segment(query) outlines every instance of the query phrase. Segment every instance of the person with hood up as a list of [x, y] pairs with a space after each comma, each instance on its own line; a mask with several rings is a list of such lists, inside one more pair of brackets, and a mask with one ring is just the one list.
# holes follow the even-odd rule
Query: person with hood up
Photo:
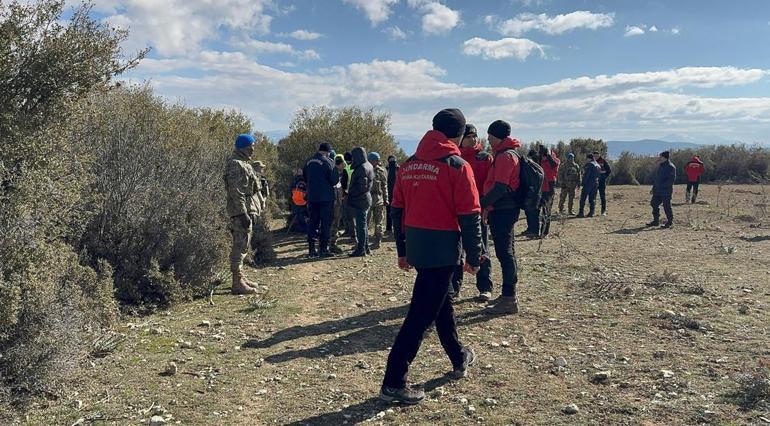
[[596, 197], [598, 189], [601, 169], [598, 163], [596, 162], [593, 154], [587, 154], [587, 161], [584, 167], [582, 186], [579, 209], [578, 218], [586, 217], [585, 212], [586, 199], [589, 203], [589, 212], [587, 217], [593, 217], [595, 213], [596, 201]]
[[386, 234], [391, 233], [393, 228], [391, 213], [391, 206], [393, 195], [393, 191], [395, 184], [397, 174], [399, 167], [396, 157], [391, 154], [388, 158], [388, 162], [387, 171], [388, 175], [387, 179], [388, 195], [388, 202], [386, 208], [387, 217], [386, 220], [386, 227], [385, 232]]
[[480, 201], [486, 220], [489, 225], [495, 248], [495, 252], [502, 269], [502, 293], [490, 306], [489, 313], [499, 315], [516, 314], [519, 310], [517, 291], [518, 275], [515, 251], [514, 226], [520, 215], [521, 206], [512, 195], [519, 190], [521, 159], [516, 151], [522, 145], [517, 139], [511, 138], [511, 125], [502, 120], [497, 120], [489, 125], [487, 133], [494, 157], [492, 164], [484, 184], [484, 195]]
[[368, 214], [367, 221], [374, 224], [374, 237], [370, 247], [372, 249], [379, 249], [383, 236], [383, 231], [385, 216], [385, 207], [388, 203], [387, 172], [380, 164], [380, 155], [376, 152], [370, 152], [367, 157], [374, 170], [375, 177], [371, 192], [372, 200], [372, 206]]
[[250, 241], [252, 230], [252, 224], [261, 212], [259, 194], [259, 179], [252, 167], [250, 160], [254, 153], [255, 138], [248, 134], [242, 134], [236, 137], [233, 152], [226, 162], [223, 177], [227, 196], [226, 207], [232, 239], [230, 258], [230, 269], [232, 273], [232, 285], [231, 292], [236, 295], [253, 294], [257, 293], [257, 285], [247, 280], [243, 273], [243, 262], [251, 246]]
[[668, 150], [661, 153], [656, 161], [657, 167], [653, 185], [650, 194], [652, 195], [650, 203], [652, 208], [653, 221], [647, 224], [648, 227], [660, 225], [660, 205], [662, 204], [668, 221], [662, 226], [665, 228], [672, 228], [674, 216], [671, 202], [673, 193], [673, 188], [676, 178], [676, 166], [669, 160], [670, 154]]
[[[332, 148], [329, 143], [324, 142], [319, 145], [318, 152], [306, 162], [303, 173], [307, 186], [307, 192], [306, 196], [309, 214], [308, 237], [309, 256], [333, 257], [333, 255], [329, 250], [329, 245], [335, 198], [335, 188], [339, 181], [339, 175], [329, 155]], [[316, 239], [319, 244], [319, 251], [316, 251]]]
[[[492, 156], [485, 149], [478, 137], [476, 127], [471, 124], [466, 124], [463, 138], [460, 145], [461, 158], [471, 165], [477, 190], [480, 194], [492, 163]], [[489, 258], [488, 227], [486, 223], [482, 222], [481, 227], [482, 249], [482, 259], [479, 271], [476, 275], [476, 286], [479, 293], [478, 300], [485, 302], [490, 300], [493, 287], [491, 277], [491, 262]], [[464, 277], [464, 266], [461, 262], [457, 267], [452, 279], [453, 293], [453, 298], [458, 298]]]
[[601, 210], [601, 215], [606, 216], [607, 212], [607, 208], [606, 191], [607, 183], [608, 179], [611, 174], [611, 168], [609, 162], [602, 157], [599, 152], [594, 152], [596, 162], [600, 167], [600, 171], [598, 189], [598, 193], [600, 198]]
[[460, 342], [457, 333], [453, 307], [449, 299], [450, 280], [464, 248], [466, 255], [466, 272], [477, 273], [481, 257], [481, 235], [479, 199], [471, 166], [460, 157], [459, 145], [465, 126], [465, 118], [459, 109], [444, 109], [434, 116], [432, 129], [423, 136], [414, 155], [401, 166], [394, 189], [392, 210], [399, 268], [406, 271], [414, 267], [417, 271], [409, 310], [389, 354], [380, 396], [384, 401], [417, 404], [425, 398], [424, 389], [407, 385], [408, 370], [416, 355], [428, 328], [434, 323], [438, 337], [453, 366], [452, 377], [463, 378], [476, 359], [474, 351]]
[[349, 183], [347, 199], [349, 208], [352, 209], [355, 226], [355, 238], [356, 246], [350, 257], [362, 257], [369, 253], [368, 239], [367, 214], [372, 205], [372, 197], [371, 192], [375, 178], [373, 166], [368, 162], [366, 152], [363, 147], [357, 147], [352, 150], [352, 171], [351, 178]]
[[[693, 156], [691, 160], [685, 165], [685, 170], [688, 180], [686, 189], [685, 204], [690, 203], [695, 204], [698, 195], [700, 179], [701, 175], [705, 172], [705, 167], [699, 156]], [[692, 199], [690, 197], [692, 193]]]
[[575, 195], [575, 190], [580, 186], [581, 180], [581, 172], [580, 167], [574, 160], [576, 156], [572, 153], [567, 153], [567, 162], [559, 168], [558, 175], [558, 183], [561, 188], [559, 204], [559, 213], [563, 215], [565, 200], [568, 200], [568, 211], [569, 215], [574, 215], [573, 206]]

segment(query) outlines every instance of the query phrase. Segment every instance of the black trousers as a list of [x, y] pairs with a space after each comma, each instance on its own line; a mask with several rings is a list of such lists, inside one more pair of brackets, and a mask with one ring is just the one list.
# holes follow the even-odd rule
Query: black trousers
[[590, 189], [583, 187], [581, 191], [579, 210], [579, 214], [583, 214], [585, 209], [586, 200], [590, 201], [589, 202], [589, 214], [594, 214], [596, 205], [597, 187]]
[[654, 194], [651, 199], [650, 203], [652, 208], [652, 213], [654, 221], [659, 221], [660, 215], [660, 205], [662, 204], [666, 216], [669, 221], [673, 221], [674, 218], [672, 206], [672, 195], [660, 195]]
[[395, 388], [402, 388], [406, 385], [409, 366], [413, 362], [420, 347], [425, 333], [434, 322], [439, 340], [454, 367], [459, 367], [463, 361], [463, 347], [458, 338], [453, 307], [448, 297], [450, 282], [455, 266], [447, 266], [436, 268], [418, 268], [410, 306], [405, 320], [399, 331], [388, 357], [383, 386]]
[[[476, 287], [479, 292], [491, 292], [493, 288], [493, 284], [491, 278], [491, 261], [489, 257], [488, 229], [488, 225], [483, 222], [481, 226], [482, 234], [482, 254], [485, 258], [485, 260], [480, 266], [479, 270], [476, 275]], [[461, 264], [457, 266], [452, 277], [452, 293], [459, 294], [464, 278], [463, 263], [461, 260]]]
[[695, 204], [699, 190], [699, 181], [695, 181], [697, 182], [689, 182], [687, 183], [686, 194], [686, 198], [690, 198], [689, 197], [692, 191], [692, 197], [691, 202]]
[[514, 226], [520, 214], [520, 209], [506, 209], [504, 210], [494, 210], [489, 213], [488, 218], [492, 236], [495, 247], [495, 253], [501, 266], [502, 272], [502, 296], [515, 296], [518, 279], [517, 270], [517, 264], [515, 256]]
[[389, 203], [386, 207], [386, 232], [391, 232], [393, 228], [393, 222], [391, 216], [391, 208]]
[[544, 192], [543, 191], [539, 208], [538, 221], [539, 219], [538, 226], [539, 231], [538, 235], [542, 236], [546, 236], [550, 233], [551, 216], [551, 212], [553, 204], [554, 198], [554, 193], [553, 189], [549, 192]]
[[600, 180], [598, 188], [599, 198], [600, 196], [601, 209], [601, 213], [605, 213], [607, 208], [606, 191], [606, 181], [604, 181]]
[[309, 220], [308, 227], [308, 240], [309, 242], [318, 240], [320, 248], [324, 248], [328, 247], [331, 226], [333, 218], [333, 202], [324, 202], [322, 203], [308, 203]]

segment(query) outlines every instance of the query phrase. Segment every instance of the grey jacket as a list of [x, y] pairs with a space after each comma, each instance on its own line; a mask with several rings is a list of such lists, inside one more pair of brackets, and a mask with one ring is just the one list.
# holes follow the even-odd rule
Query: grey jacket
[[672, 196], [674, 183], [676, 179], [676, 168], [670, 160], [661, 163], [657, 169], [652, 189], [653, 195], [668, 197]]
[[348, 205], [353, 208], [363, 210], [369, 209], [372, 205], [372, 199], [371, 192], [375, 178], [374, 169], [367, 159], [367, 153], [363, 147], [356, 147], [351, 152], [353, 157], [352, 166], [353, 171], [348, 188]]

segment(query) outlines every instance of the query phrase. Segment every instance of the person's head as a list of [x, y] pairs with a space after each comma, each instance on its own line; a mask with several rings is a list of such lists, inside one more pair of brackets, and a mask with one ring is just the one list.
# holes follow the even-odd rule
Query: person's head
[[320, 153], [327, 156], [332, 152], [332, 148], [330, 143], [326, 142], [322, 142], [319, 146], [318, 151]]
[[388, 158], [388, 163], [391, 164], [397, 163], [396, 162], [397, 160], [395, 156], [391, 155], [389, 155]]
[[472, 124], [466, 124], [465, 129], [461, 143], [460, 147], [467, 148], [472, 148], [476, 146], [479, 142], [476, 127]]
[[567, 156], [567, 160], [570, 161], [574, 161], [575, 157], [576, 156], [572, 153], [568, 153]]
[[255, 139], [252, 135], [248, 134], [241, 134], [236, 137], [235, 144], [235, 148], [247, 156], [247, 158], [251, 158], [254, 152]]
[[658, 162], [662, 163], [663, 162], [669, 161], [670, 156], [670, 152], [668, 151], [664, 151], [660, 153], [658, 158]]
[[338, 170], [343, 170], [347, 165], [342, 155], [337, 155], [335, 158], [335, 165]]
[[593, 162], [595, 159], [594, 155], [592, 153], [588, 153], [586, 157], [589, 162]]
[[548, 152], [548, 150], [544, 144], [540, 144], [539, 146], [538, 144], [538, 151], [540, 156], [545, 156]]
[[352, 153], [350, 152], [345, 152], [343, 156], [344, 159], [347, 164], [351, 164], [353, 159]]
[[527, 155], [529, 156], [527, 157], [534, 159], [538, 157], [537, 153], [534, 149], [530, 149]]
[[433, 130], [439, 131], [455, 144], [459, 146], [462, 139], [465, 128], [466, 122], [464, 115], [459, 109], [453, 108], [440, 110], [433, 118], [432, 125]]
[[375, 167], [379, 165], [380, 161], [380, 157], [381, 158], [379, 153], [373, 151], [369, 153], [367, 157], [369, 162]]
[[500, 144], [504, 140], [510, 136], [511, 132], [511, 126], [506, 122], [502, 120], [497, 120], [489, 125], [487, 133], [488, 133], [488, 140], [493, 148], [494, 147]]

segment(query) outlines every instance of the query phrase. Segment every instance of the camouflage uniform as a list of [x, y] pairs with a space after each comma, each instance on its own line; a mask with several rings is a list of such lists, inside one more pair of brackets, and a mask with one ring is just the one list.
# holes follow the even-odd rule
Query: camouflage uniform
[[579, 186], [581, 179], [581, 170], [579, 165], [572, 159], [568, 159], [559, 169], [558, 174], [558, 182], [561, 187], [559, 205], [559, 212], [563, 214], [565, 201], [568, 196], [568, 210], [570, 214], [573, 214], [573, 206], [576, 188]]
[[262, 213], [261, 207], [258, 175], [254, 171], [247, 156], [243, 151], [236, 149], [226, 162], [224, 178], [227, 195], [227, 213], [230, 220], [230, 228], [232, 235], [232, 246], [230, 256], [230, 269], [234, 277], [242, 277], [242, 269], [243, 261], [249, 250], [252, 227], [244, 228], [242, 216], [247, 215], [252, 221]]
[[375, 169], [375, 179], [371, 190], [372, 202], [372, 207], [369, 211], [369, 216], [368, 223], [374, 223], [374, 238], [372, 244], [372, 248], [378, 248], [382, 239], [385, 216], [385, 202], [388, 198], [387, 177], [387, 171], [379, 164]]

